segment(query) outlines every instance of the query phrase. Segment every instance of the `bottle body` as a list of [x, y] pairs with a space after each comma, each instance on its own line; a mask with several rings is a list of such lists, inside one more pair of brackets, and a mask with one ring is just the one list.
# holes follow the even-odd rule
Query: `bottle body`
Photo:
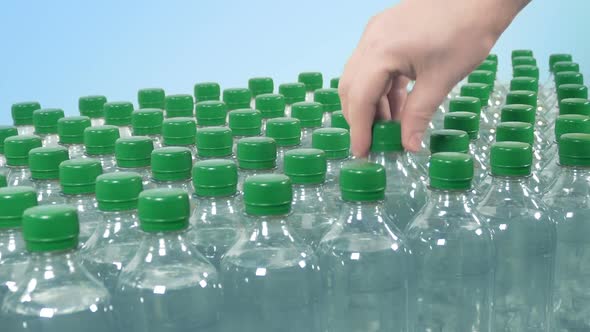
[[54, 133], [50, 134], [36, 134], [41, 137], [43, 147], [46, 147], [59, 146], [59, 137], [57, 134]]
[[300, 147], [303, 148], [311, 148], [312, 146], [312, 135], [314, 130], [320, 128], [315, 128], [305, 127], [307, 128], [302, 128], [301, 136], [301, 140]]
[[118, 126], [119, 132], [119, 134], [121, 138], [130, 137], [132, 136], [132, 130], [130, 126]]
[[69, 158], [71, 160], [81, 158], [83, 158], [86, 152], [85, 150], [85, 146], [82, 144], [61, 144], [65, 147], [68, 148]]
[[33, 186], [37, 192], [37, 198], [39, 205], [45, 205], [66, 204], [66, 200], [61, 193], [61, 188], [59, 180], [32, 180]]
[[18, 125], [16, 126], [18, 133], [18, 135], [33, 135], [35, 131], [34, 126], [32, 125]]
[[290, 222], [291, 228], [306, 244], [315, 249], [319, 244], [324, 235], [328, 232], [331, 226], [338, 217], [328, 215], [327, 203], [324, 194], [323, 184], [314, 184], [300, 185], [293, 185], [293, 198], [291, 206], [291, 213]]
[[79, 240], [81, 244], [86, 242], [94, 232], [98, 223], [101, 218], [100, 212], [98, 211], [96, 198], [94, 194], [82, 194], [80, 195], [64, 195], [67, 204], [76, 207], [78, 213], [80, 233], [79, 234]]
[[27, 186], [34, 187], [33, 183], [31, 179], [31, 174], [30, 170], [28, 166], [8, 166], [8, 170], [7, 181], [8, 186]]
[[342, 167], [350, 158], [346, 158], [344, 159], [331, 159], [327, 160], [326, 178], [324, 184], [324, 195], [326, 199], [328, 210], [328, 215], [333, 216], [338, 216], [340, 213], [341, 200], [340, 199], [339, 176], [339, 172]]
[[86, 154], [85, 157], [95, 159], [100, 161], [103, 170], [103, 174], [113, 172], [115, 172], [117, 167], [115, 155], [114, 154], [98, 155], [90, 155]]
[[22, 279], [27, 265], [28, 258], [25, 251], [25, 244], [20, 230], [15, 228], [9, 228], [0, 230], [0, 307], [6, 293], [15, 291], [17, 282]]

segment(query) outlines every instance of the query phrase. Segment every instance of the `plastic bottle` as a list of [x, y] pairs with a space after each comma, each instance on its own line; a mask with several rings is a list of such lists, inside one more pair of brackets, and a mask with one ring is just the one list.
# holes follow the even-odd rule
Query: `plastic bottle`
[[100, 95], [91, 95], [89, 96], [84, 96], [79, 98], [78, 104], [80, 115], [87, 116], [91, 118], [92, 126], [101, 126], [105, 124], [104, 115], [104, 104], [107, 103], [107, 97]]
[[301, 83], [284, 83], [279, 86], [279, 94], [283, 95], [285, 99], [286, 105], [285, 112], [285, 116], [291, 117], [292, 105], [299, 102], [304, 102], [306, 98], [306, 89], [305, 84]]
[[163, 111], [160, 109], [150, 108], [152, 109], [143, 109], [137, 110], [132, 113], [132, 120], [133, 136], [147, 136], [153, 140], [155, 149], [162, 147], [162, 127], [164, 115]]
[[556, 53], [549, 56], [549, 76], [547, 82], [543, 86], [545, 95], [548, 96], [553, 93], [556, 86], [555, 64], [559, 62], [571, 62], [573, 59], [571, 54]]
[[56, 146], [54, 147], [41, 147], [30, 150], [29, 155], [29, 163], [31, 174], [31, 180], [38, 195], [37, 199], [40, 205], [50, 204], [48, 205], [62, 204], [66, 204], [64, 197], [60, 195], [61, 189], [59, 179], [59, 165], [64, 161], [68, 160], [68, 150], [64, 147]]
[[8, 168], [7, 179], [8, 186], [34, 186], [30, 179], [31, 175], [29, 165], [29, 151], [42, 146], [42, 141], [40, 137], [33, 135], [20, 135], [6, 138], [4, 141], [4, 148], [6, 160], [6, 167]]
[[11, 113], [13, 121], [14, 126], [17, 128], [19, 135], [30, 135], [34, 134], [33, 114], [35, 110], [41, 109], [41, 105], [35, 101], [30, 101], [26, 102], [22, 102], [13, 104], [11, 108]]
[[306, 94], [305, 101], [313, 101], [314, 95], [315, 90], [321, 89], [323, 86], [323, 77], [322, 73], [318, 72], [303, 72], [298, 75], [298, 82], [304, 84], [306, 89]]
[[[449, 108], [449, 112], [465, 111], [478, 114], [480, 118], [480, 140], [487, 139], [487, 142], [493, 142], [494, 128], [500, 120], [499, 115], [492, 103], [490, 99], [491, 88], [492, 86], [489, 82], [494, 80], [492, 73], [488, 71], [475, 71], [468, 77], [472, 80], [474, 75], [478, 76], [480, 72], [487, 74], [485, 75], [480, 75], [482, 79], [477, 79], [480, 81], [487, 81], [488, 83], [470, 83], [464, 84], [461, 88], [461, 96], [455, 98], [450, 101]], [[480, 101], [478, 105], [470, 98], [476, 98]], [[460, 98], [462, 97], [472, 97], [466, 99]], [[475, 108], [479, 105], [479, 109]]]
[[252, 109], [239, 109], [228, 112], [228, 124], [233, 136], [234, 153], [236, 153], [238, 141], [242, 138], [260, 136], [262, 132], [262, 118], [260, 112]]
[[545, 147], [551, 139], [551, 133], [548, 131], [551, 129], [551, 125], [544, 115], [546, 112], [543, 108], [538, 106], [537, 101], [537, 92], [533, 91], [511, 91], [507, 94], [506, 99], [506, 105], [515, 105], [517, 104], [528, 105], [532, 107], [535, 114], [534, 123], [535, 129], [538, 133], [537, 135], [545, 140], [542, 142], [540, 142], [543, 147]]
[[142, 179], [142, 184], [144, 187], [148, 187], [151, 180], [151, 154], [154, 149], [152, 140], [146, 136], [131, 136], [133, 137], [121, 138], [116, 141], [115, 148], [115, 153], [117, 165], [117, 171], [128, 172], [134, 172], [140, 175]]
[[181, 117], [176, 117], [164, 120], [162, 128], [163, 146], [171, 146], [184, 147], [190, 150], [193, 161], [197, 156], [196, 142], [196, 133], [197, 129], [195, 120], [193, 118]]
[[30, 258], [24, 276], [17, 284], [17, 291], [6, 295], [0, 315], [4, 317], [3, 329], [13, 332], [28, 331], [44, 331], [48, 332], [71, 331], [107, 332], [113, 330], [111, 299], [108, 291], [76, 260], [78, 241], [78, 220], [75, 208], [67, 205], [37, 206], [26, 210], [23, 216], [23, 235]]
[[144, 109], [154, 108], [163, 110], [165, 107], [165, 91], [160, 88], [146, 88], [139, 90], [137, 95], [139, 108]]
[[83, 116], [72, 116], [70, 117], [66, 117], [59, 119], [57, 124], [58, 128], [59, 144], [67, 148], [69, 153], [70, 159], [82, 158], [85, 154], [84, 139], [84, 130], [92, 125], [89, 117]]
[[229, 331], [237, 330], [267, 332], [274, 331], [318, 331], [320, 279], [318, 262], [313, 250], [298, 239], [291, 230], [289, 214], [292, 198], [291, 182], [287, 176], [277, 174], [256, 175], [247, 179], [244, 185], [245, 220], [242, 222], [246, 230], [236, 243], [222, 259], [221, 271], [224, 293], [224, 330]]
[[331, 118], [332, 112], [337, 111], [342, 109], [339, 95], [337, 89], [329, 88], [324, 89], [319, 89], [315, 90], [314, 95], [314, 101], [322, 104], [323, 108], [323, 112], [322, 127], [328, 127], [331, 123]]
[[205, 101], [199, 102], [195, 105], [196, 113], [197, 126], [200, 128], [215, 126], [225, 126], [227, 121], [226, 122], [227, 114], [227, 108], [224, 102], [215, 100], [211, 101]]
[[178, 94], [176, 95], [170, 95], [166, 96], [165, 101], [166, 108], [165, 113], [167, 118], [174, 118], [178, 117], [189, 118], [194, 118], [194, 104], [193, 97], [188, 94]]
[[216, 159], [225, 159], [232, 160], [234, 159], [233, 150], [232, 130], [227, 127], [209, 127], [205, 128], [198, 128], [196, 136], [197, 160]]
[[246, 88], [231, 88], [223, 90], [223, 101], [226, 104], [228, 111], [233, 111], [231, 110], [250, 108], [250, 104], [252, 96], [252, 94], [250, 90]]
[[82, 263], [94, 277], [102, 282], [112, 295], [116, 290], [117, 280], [121, 270], [130, 262], [139, 246], [141, 235], [138, 229], [137, 205], [138, 197], [142, 189], [142, 180], [139, 174], [132, 172], [117, 172], [99, 176], [96, 181], [96, 196], [100, 216], [95, 231], [82, 247], [80, 254]]
[[125, 266], [120, 274], [113, 300], [120, 331], [152, 332], [161, 331], [217, 331], [220, 318], [220, 313], [223, 296], [218, 273], [213, 265], [190, 244], [188, 229], [190, 212], [189, 197], [186, 191], [179, 189], [153, 189], [142, 192], [139, 197], [138, 210], [142, 240], [132, 260]]
[[348, 130], [350, 129], [349, 125], [346, 120], [344, 116], [342, 111], [334, 111], [332, 114], [331, 121], [331, 125], [329, 125], [333, 128], [340, 128]]
[[101, 126], [95, 126], [84, 129], [84, 141], [86, 152], [84, 156], [100, 160], [104, 174], [107, 173], [116, 171], [115, 145], [119, 135], [119, 131], [117, 127], [109, 125], [105, 125]]
[[55, 146], [59, 144], [59, 138], [58, 134], [57, 125], [58, 120], [64, 117], [64, 111], [60, 109], [50, 108], [46, 108], [44, 109], [40, 109], [33, 112], [33, 121], [35, 129], [35, 135], [41, 137], [43, 142], [43, 146]]
[[5, 173], [7, 172], [6, 165], [6, 161], [4, 145], [4, 140], [9, 137], [18, 135], [18, 131], [16, 127], [10, 126], [0, 126], [0, 173]]
[[411, 331], [413, 319], [413, 290], [411, 284], [415, 277], [412, 261], [412, 253], [399, 231], [388, 217], [383, 204], [386, 188], [386, 171], [381, 165], [359, 161], [352, 161], [341, 169], [340, 186], [343, 205], [338, 219], [321, 241], [317, 251], [320, 262], [322, 285], [322, 326], [324, 331]]
[[243, 190], [243, 184], [247, 177], [259, 174], [268, 174], [276, 172], [277, 146], [276, 142], [274, 139], [267, 137], [247, 137], [239, 140], [237, 147], [237, 159], [239, 171], [238, 184], [238, 190]]
[[255, 109], [261, 113], [262, 119], [262, 131], [264, 132], [266, 129], [266, 122], [270, 119], [277, 118], [285, 116], [285, 106], [286, 108], [285, 100], [283, 96], [279, 94], [261, 94], [256, 97], [255, 102]]
[[213, 100], [220, 100], [221, 91], [219, 83], [213, 82], [202, 82], [194, 85], [194, 96], [197, 103], [199, 102]]
[[549, 144], [548, 138], [535, 126], [536, 122], [536, 116], [534, 108], [532, 106], [523, 104], [509, 104], [502, 107], [501, 114], [501, 122], [521, 122], [528, 123], [534, 126], [533, 129], [534, 138], [533, 149], [540, 151], [544, 151], [548, 148]]
[[278, 172], [282, 172], [284, 159], [286, 152], [301, 147], [301, 138], [302, 132], [300, 119], [294, 118], [289, 118], [284, 117], [280, 118], [268, 119], [266, 130], [266, 136], [274, 139], [277, 146], [277, 154], [276, 163]]
[[408, 166], [413, 170], [415, 174], [418, 174], [420, 179], [423, 183], [427, 183], [430, 155], [439, 152], [452, 152], [469, 153], [469, 146], [470, 142], [468, 134], [464, 131], [451, 129], [441, 129], [437, 130], [433, 130], [430, 136], [429, 149], [430, 154], [407, 154]]
[[195, 208], [192, 212], [190, 222], [193, 228], [189, 236], [190, 240], [212, 264], [219, 268], [223, 255], [235, 244], [243, 229], [240, 220], [242, 213], [241, 200], [237, 188], [238, 173], [236, 164], [232, 160], [214, 159], [196, 162], [192, 171], [193, 184], [195, 189], [193, 199]]
[[473, 176], [473, 158], [468, 154], [449, 152], [433, 154], [430, 163], [430, 191], [428, 203], [408, 226], [405, 233], [414, 258], [417, 272], [415, 281], [417, 289], [416, 331], [489, 331], [493, 316], [492, 311], [494, 252], [491, 232], [483, 223], [482, 218], [475, 210], [470, 198], [471, 180]]
[[255, 100], [258, 95], [267, 94], [272, 94], [274, 90], [274, 83], [272, 78], [268, 77], [256, 77], [248, 80], [248, 88], [252, 93], [252, 99], [250, 105], [251, 108], [255, 108]]
[[109, 102], [104, 104], [104, 110], [105, 124], [110, 125], [117, 126], [119, 130], [119, 135], [123, 138], [132, 136], [131, 123], [131, 119], [134, 108], [133, 104], [130, 102]]
[[316, 102], [299, 102], [292, 105], [291, 112], [291, 117], [299, 120], [301, 124], [301, 148], [310, 148], [312, 143], [312, 135], [313, 131], [322, 127], [323, 107], [322, 105]]
[[152, 171], [152, 180], [149, 187], [158, 188], [174, 188], [186, 190], [190, 194], [194, 193], [191, 181], [191, 174], [192, 162], [191, 153], [189, 149], [182, 147], [163, 147], [165, 148], [155, 149], [152, 153], [151, 159]]
[[522, 65], [526, 65], [537, 66], [537, 62], [535, 58], [530, 56], [517, 56], [512, 59], [512, 65], [515, 66]]

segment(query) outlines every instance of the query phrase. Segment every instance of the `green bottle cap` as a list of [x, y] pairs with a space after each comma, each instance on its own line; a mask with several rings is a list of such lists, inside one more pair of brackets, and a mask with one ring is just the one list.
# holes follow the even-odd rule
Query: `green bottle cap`
[[330, 88], [338, 89], [339, 85], [339, 83], [340, 77], [335, 77], [330, 80]]
[[33, 112], [37, 110], [41, 109], [41, 105], [35, 101], [31, 101], [27, 102], [22, 102], [13, 104], [11, 108], [11, 112], [14, 126], [33, 125]]
[[461, 97], [456, 97], [450, 100], [449, 105], [449, 110], [451, 113], [458, 112], [467, 112], [477, 114], [479, 117], [481, 110], [481, 102], [479, 98], [474, 96], [459, 96]]
[[539, 69], [537, 66], [527, 65], [518, 65], [513, 67], [513, 77], [532, 77], [538, 80], [539, 78]]
[[342, 111], [336, 111], [332, 113], [331, 118], [331, 127], [334, 128], [340, 128], [344, 129], [349, 130], [350, 128], [346, 120]]
[[29, 151], [42, 146], [42, 141], [40, 137], [33, 135], [20, 135], [18, 136], [12, 136], [5, 139], [4, 144], [4, 152], [6, 159], [6, 164], [9, 166], [29, 166]]
[[531, 174], [531, 169], [533, 158], [531, 145], [527, 143], [510, 141], [493, 143], [490, 154], [491, 162], [491, 173], [495, 176], [527, 176]]
[[188, 94], [179, 94], [173, 95], [166, 96], [166, 115], [168, 118], [185, 117], [193, 117], [194, 104], [193, 97]]
[[559, 141], [559, 139], [562, 135], [570, 133], [585, 133], [590, 134], [590, 118], [586, 116], [582, 115], [572, 114], [566, 115], [561, 115], [557, 118], [554, 129], [555, 133], [556, 141]]
[[342, 201], [358, 201], [363, 202], [383, 200], [385, 198], [386, 180], [386, 175], [384, 167], [379, 164], [358, 160], [347, 163], [341, 168], [339, 181]]
[[511, 59], [513, 60], [518, 57], [534, 57], [533, 52], [532, 50], [528, 49], [516, 49], [511, 52]]
[[21, 227], [23, 212], [29, 208], [37, 206], [37, 193], [32, 187], [17, 186], [15, 187], [5, 187], [0, 189], [0, 229], [13, 228]]
[[486, 58], [486, 60], [492, 61], [497, 63], [498, 61], [498, 55], [496, 54], [489, 54]]
[[0, 126], [0, 154], [4, 154], [4, 140], [9, 137], [16, 136], [18, 135], [18, 131], [16, 127], [10, 126]]
[[248, 83], [248, 87], [251, 92], [253, 97], [263, 94], [272, 94], [274, 90], [274, 83], [272, 78], [268, 77], [257, 77], [249, 79]]
[[166, 147], [162, 148], [156, 149], [152, 152], [151, 162], [153, 178], [158, 181], [177, 181], [190, 179], [191, 173], [190, 175], [192, 164], [192, 156], [190, 150], [184, 147]]
[[256, 108], [261, 114], [263, 119], [267, 119], [281, 117], [285, 117], [285, 100], [283, 96], [279, 94], [262, 94], [257, 96], [255, 100]]
[[326, 89], [317, 89], [314, 93], [314, 101], [319, 103], [323, 105], [323, 112], [331, 112], [336, 111], [342, 109], [339, 95], [338, 94], [338, 90], [333, 88], [328, 88]]
[[222, 126], [226, 124], [227, 108], [224, 102], [216, 100], [206, 101], [198, 102], [195, 106], [196, 110], [196, 114], [197, 124], [200, 126]]
[[590, 116], [590, 102], [588, 99], [578, 98], [566, 98], [559, 102], [559, 115], [572, 114], [578, 114], [588, 116]]
[[219, 197], [234, 195], [237, 191], [238, 173], [236, 164], [232, 160], [218, 159], [210, 159], [212, 160], [199, 161], [193, 166], [192, 175], [196, 196]]
[[287, 176], [280, 174], [267, 174], [263, 175], [257, 175], [248, 177], [244, 183], [244, 199], [245, 213], [256, 216], [277, 215], [284, 215], [289, 213], [291, 207], [292, 193], [292, 189], [291, 180]]
[[55, 180], [59, 179], [59, 165], [64, 161], [69, 159], [68, 149], [60, 146], [56, 146], [54, 147], [40, 147], [29, 150], [29, 162], [31, 173], [31, 178], [35, 180]]
[[221, 93], [220, 84], [213, 82], [201, 82], [203, 83], [198, 83], [194, 85], [194, 93], [196, 102], [208, 101], [213, 100], [219, 100]]
[[115, 144], [120, 135], [117, 126], [105, 125], [103, 126], [98, 126], [86, 128], [84, 131], [84, 142], [87, 155], [106, 155], [115, 153]]
[[57, 123], [59, 139], [60, 144], [84, 144], [84, 130], [89, 127], [91, 127], [91, 121], [89, 117], [85, 116], [73, 116], [69, 117], [60, 118]]
[[307, 92], [308, 91], [314, 91], [323, 87], [323, 77], [321, 73], [319, 72], [303, 72], [298, 75], [298, 82], [305, 84]]
[[588, 89], [585, 85], [577, 84], [563, 84], [558, 87], [557, 92], [559, 102], [560, 101], [567, 98], [577, 98], [588, 99]]
[[79, 98], [78, 107], [79, 105], [79, 111], [81, 115], [90, 117], [91, 118], [100, 118], [104, 117], [104, 105], [107, 101], [107, 97], [100, 95], [94, 95], [92, 96], [84, 96]]
[[475, 97], [479, 99], [482, 107], [488, 105], [488, 102], [490, 94], [490, 86], [486, 84], [480, 83], [466, 83], [461, 88], [461, 96], [468, 97]]
[[471, 187], [471, 183], [474, 172], [474, 166], [472, 157], [469, 154], [453, 152], [441, 152], [432, 155], [430, 161], [429, 173], [430, 183], [430, 187], [435, 189], [450, 190], [469, 190]]
[[271, 169], [276, 166], [277, 150], [277, 145], [275, 140], [269, 137], [247, 137], [239, 140], [237, 144], [237, 157], [239, 168], [252, 170], [255, 169]]
[[551, 54], [549, 58], [549, 66], [551, 73], [552, 71], [553, 73], [555, 64], [559, 62], [571, 62], [573, 61], [572, 56], [571, 54]]
[[515, 104], [520, 104], [529, 105], [536, 109], [537, 105], [537, 94], [533, 91], [516, 90], [518, 91], [511, 91], [507, 94], [506, 99], [506, 105]]
[[491, 71], [481, 70], [474, 70], [468, 77], [468, 83], [478, 83], [487, 85], [488, 92], [489, 90], [490, 92], [492, 88], [493, 90], [495, 78], [495, 73]]
[[109, 125], [120, 126], [127, 126], [131, 125], [131, 116], [134, 109], [134, 105], [130, 102], [108, 102], [104, 104], [104, 110], [105, 124]]
[[312, 136], [312, 148], [323, 150], [326, 154], [326, 158], [329, 160], [349, 158], [350, 151], [350, 135], [348, 130], [340, 128], [321, 128], [313, 131]]
[[474, 113], [466, 112], [453, 112], [445, 115], [444, 120], [444, 129], [450, 129], [461, 130], [467, 133], [471, 140], [477, 139], [479, 131], [479, 115]]
[[96, 197], [98, 204], [98, 209], [102, 211], [124, 211], [137, 209], [138, 197], [143, 188], [142, 183], [142, 178], [140, 174], [133, 172], [115, 172], [98, 176], [96, 180]]
[[516, 77], [511, 80], [510, 85], [510, 91], [534, 91], [536, 94], [538, 91], [538, 80], [533, 77]]
[[5, 174], [4, 173], [0, 173], [0, 188], [7, 187], [7, 179]]
[[33, 121], [35, 129], [35, 134], [57, 134], [58, 130], [57, 125], [58, 120], [64, 117], [64, 112], [62, 109], [50, 108], [46, 108], [44, 109], [40, 109], [33, 112]]
[[301, 141], [301, 125], [299, 120], [295, 118], [281, 117], [281, 118], [268, 119], [266, 126], [266, 136], [273, 138], [278, 146], [283, 147], [287, 147], [299, 145]]
[[132, 113], [132, 126], [134, 135], [160, 135], [162, 130], [162, 125], [164, 116], [163, 111], [159, 109], [152, 108], [150, 109], [143, 109], [137, 110]]
[[296, 102], [291, 107], [291, 117], [299, 119], [301, 122], [301, 127], [306, 128], [312, 128], [321, 127], [322, 123], [323, 112], [323, 108], [322, 104], [315, 102]]
[[484, 60], [476, 69], [477, 70], [483, 70], [490, 71], [494, 73], [498, 72], [497, 71], [498, 64], [497, 61], [488, 60]]
[[150, 108], [163, 109], [165, 108], [165, 98], [166, 98], [164, 89], [158, 88], [145, 88], [147, 89], [142, 89], [138, 91], [138, 104], [140, 109], [146, 109]]
[[301, 102], [305, 101], [306, 93], [306, 88], [305, 84], [301, 83], [287, 83], [279, 85], [279, 94], [284, 95], [286, 104], [293, 104], [297, 102]]
[[163, 144], [169, 146], [185, 146], [194, 145], [196, 140], [196, 123], [193, 118], [183, 117], [177, 117], [164, 120], [162, 128]]
[[558, 62], [553, 66], [553, 70], [554, 74], [556, 74], [562, 72], [567, 72], [571, 71], [576, 72], [580, 72], [579, 64], [575, 62]]
[[138, 208], [138, 215], [140, 222], [140, 227], [142, 231], [150, 233], [165, 232], [172, 232], [186, 229], [189, 225], [190, 209], [189, 197], [187, 192], [181, 189], [153, 189], [144, 191], [139, 195]]
[[517, 56], [519, 57], [514, 57], [512, 60], [512, 64], [513, 66], [524, 65], [537, 66], [537, 62], [535, 58], [534, 57], [526, 56]]
[[508, 104], [503, 107], [501, 111], [501, 122], [524, 122], [529, 123], [534, 126], [535, 122], [535, 110], [532, 106], [523, 104]]
[[371, 151], [374, 152], [392, 152], [403, 151], [402, 141], [401, 136], [401, 126], [400, 122], [396, 121], [378, 121], [373, 124]]
[[151, 154], [154, 149], [153, 140], [146, 136], [134, 136], [130, 137], [119, 138], [115, 144], [115, 155], [118, 168], [134, 168], [149, 167], [151, 160]]
[[496, 142], [503, 142], [507, 141], [520, 142], [526, 143], [532, 145], [534, 142], [534, 130], [533, 126], [529, 123], [523, 122], [502, 122], [497, 125], [496, 132]]
[[232, 131], [233, 136], [257, 136], [261, 134], [262, 116], [260, 112], [255, 110], [249, 109], [237, 109], [229, 112], [229, 122], [228, 120], [229, 127]]
[[60, 251], [78, 248], [79, 224], [77, 211], [74, 206], [66, 205], [43, 205], [29, 208], [25, 210], [22, 218], [23, 236], [25, 241], [26, 247], [29, 252], [43, 252]]
[[584, 79], [582, 74], [578, 72], [568, 71], [563, 71], [565, 72], [560, 72], [555, 74], [555, 83], [557, 87], [564, 84], [584, 84]]
[[228, 157], [232, 155], [232, 149], [233, 143], [232, 134], [232, 130], [226, 127], [208, 127], [206, 128], [201, 128], [197, 130], [196, 141], [197, 153], [199, 157], [206, 158], [217, 158]]
[[231, 111], [237, 109], [249, 108], [251, 99], [252, 98], [252, 94], [250, 90], [246, 88], [231, 88], [223, 90], [223, 100], [227, 106], [227, 109]]
[[449, 129], [433, 130], [430, 136], [430, 150], [431, 154], [442, 152], [454, 152], [469, 153], [469, 144], [470, 142], [468, 134], [464, 131], [460, 130]]
[[562, 166], [579, 166], [586, 167], [590, 166], [590, 134], [584, 133], [569, 133], [561, 136], [559, 140], [559, 161]]
[[319, 184], [324, 182], [327, 169], [327, 164], [326, 155], [324, 151], [317, 149], [296, 149], [285, 152], [284, 160], [284, 172], [291, 180], [295, 184]]
[[72, 160], [68, 160], [61, 163], [59, 167], [59, 175], [62, 192], [67, 195], [90, 194], [95, 193], [96, 178], [102, 174], [102, 167], [99, 160], [88, 158], [80, 158]]

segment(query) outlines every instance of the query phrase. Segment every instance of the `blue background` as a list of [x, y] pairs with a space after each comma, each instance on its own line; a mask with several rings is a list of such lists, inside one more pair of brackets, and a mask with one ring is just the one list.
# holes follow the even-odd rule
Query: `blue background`
[[[246, 86], [248, 78], [255, 76], [272, 76], [277, 84], [296, 80], [299, 71], [322, 70], [326, 79], [339, 75], [344, 64], [358, 40], [368, 19], [374, 14], [392, 5], [396, 1], [386, 0], [356, 1], [321, 0], [275, 1], [266, 0], [166, 1], [44, 1], [5, 0], [0, 3], [0, 123], [9, 124], [11, 103], [27, 100], [37, 100], [45, 107], [61, 107], [69, 114], [77, 114], [77, 97], [90, 94], [105, 94], [110, 101], [125, 100], [136, 102], [136, 90], [147, 87], [163, 87], [167, 93], [192, 93], [194, 82], [214, 80], [224, 87]], [[586, 40], [589, 24], [590, 0], [533, 0], [501, 38], [494, 51], [500, 55], [500, 78], [506, 80], [510, 77], [508, 60], [511, 48], [532, 48], [544, 73], [547, 69], [547, 56], [555, 52], [571, 52], [588, 78], [590, 63], [590, 49]]]

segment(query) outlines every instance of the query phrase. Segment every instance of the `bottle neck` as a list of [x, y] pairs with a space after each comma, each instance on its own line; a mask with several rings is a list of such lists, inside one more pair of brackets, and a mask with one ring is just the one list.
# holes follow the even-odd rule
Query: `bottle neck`
[[65, 271], [74, 272], [78, 265], [76, 258], [76, 249], [65, 249], [65, 250], [42, 252], [35, 252], [30, 254], [30, 258], [29, 271], [31, 275], [27, 277], [33, 278], [35, 273], [39, 273], [40, 272], [44, 274], [44, 279], [49, 279], [54, 276], [47, 277], [47, 273], [55, 271]]
[[463, 206], [466, 204], [471, 205], [471, 190], [447, 190], [434, 188], [430, 188], [429, 193], [429, 202], [427, 205], [433, 206], [437, 206], [441, 205], [450, 210], [453, 206]]
[[38, 187], [52, 188], [56, 187], [60, 187], [60, 183], [58, 179], [32, 179], [32, 182]]
[[137, 209], [132, 210], [114, 211], [101, 211], [105, 223], [116, 223], [120, 222], [125, 223], [137, 223]]
[[259, 216], [247, 215], [246, 225], [249, 242], [258, 242], [273, 243], [285, 241], [290, 242], [294, 242], [292, 234], [289, 229], [288, 224], [288, 215], [264, 216]]

